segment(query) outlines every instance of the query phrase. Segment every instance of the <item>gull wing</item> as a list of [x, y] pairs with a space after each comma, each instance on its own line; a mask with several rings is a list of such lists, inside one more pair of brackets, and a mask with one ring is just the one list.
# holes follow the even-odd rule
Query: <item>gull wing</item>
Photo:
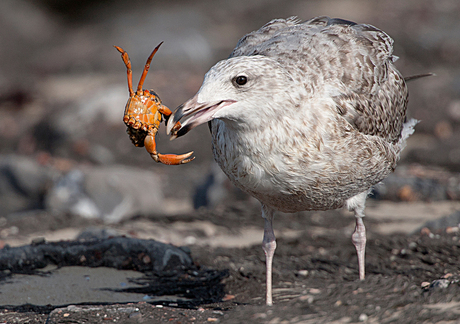
[[353, 127], [364, 134], [382, 137], [389, 142], [396, 143], [400, 137], [406, 113], [408, 93], [404, 79], [392, 64], [397, 59], [393, 54], [393, 40], [385, 33], [372, 25], [360, 24], [341, 19], [325, 17], [318, 17], [302, 23], [295, 17], [285, 19], [275, 19], [265, 25], [258, 30], [248, 34], [241, 39], [229, 57], [260, 55], [271, 57], [282, 65], [294, 79], [304, 84], [309, 97], [327, 96], [331, 98], [336, 106], [337, 113], [347, 120]]

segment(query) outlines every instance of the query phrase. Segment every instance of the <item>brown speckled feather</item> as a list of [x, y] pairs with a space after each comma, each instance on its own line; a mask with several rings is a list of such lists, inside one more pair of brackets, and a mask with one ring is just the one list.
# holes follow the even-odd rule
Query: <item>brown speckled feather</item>
[[394, 57], [392, 51], [393, 40], [384, 32], [370, 25], [353, 23], [345, 20], [320, 17], [301, 23], [293, 17], [286, 20], [278, 19], [271, 21], [258, 30], [248, 34], [240, 40], [230, 57], [260, 55], [270, 57], [278, 61], [292, 74], [293, 78], [303, 83], [310, 94], [319, 91], [329, 85], [339, 90], [331, 95], [337, 106], [337, 113], [343, 116], [351, 125], [364, 134], [379, 136], [394, 144], [399, 140], [405, 118], [408, 94], [404, 79], [393, 66]]

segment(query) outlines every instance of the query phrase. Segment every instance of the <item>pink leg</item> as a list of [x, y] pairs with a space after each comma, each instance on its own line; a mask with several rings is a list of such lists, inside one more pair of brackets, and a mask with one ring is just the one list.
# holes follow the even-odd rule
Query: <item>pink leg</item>
[[357, 252], [358, 260], [359, 276], [360, 280], [365, 280], [365, 256], [366, 236], [366, 232], [362, 217], [356, 216], [356, 225], [354, 233], [352, 235], [352, 241], [355, 247]]
[[266, 306], [272, 306], [273, 302], [272, 295], [272, 267], [273, 257], [275, 252], [276, 246], [276, 239], [274, 233], [272, 224], [274, 216], [274, 211], [270, 208], [262, 205], [262, 215], [265, 219], [264, 232], [264, 236], [262, 244], [266, 259]]

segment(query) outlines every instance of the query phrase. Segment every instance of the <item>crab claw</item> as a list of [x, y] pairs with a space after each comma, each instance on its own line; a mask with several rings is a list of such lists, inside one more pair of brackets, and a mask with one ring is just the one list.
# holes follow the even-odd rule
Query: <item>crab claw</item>
[[156, 145], [155, 140], [154, 133], [149, 133], [146, 137], [144, 141], [144, 145], [146, 149], [150, 154], [153, 160], [157, 162], [169, 165], [177, 165], [184, 164], [190, 162], [195, 159], [195, 157], [189, 158], [193, 153], [193, 151], [181, 155], [169, 154], [161, 154], [156, 151]]
[[190, 162], [195, 159], [195, 157], [189, 158], [193, 153], [193, 151], [188, 153], [180, 155], [170, 154], [162, 154], [158, 153], [155, 155], [156, 154], [151, 154], [152, 158], [157, 162], [158, 162], [169, 165], [177, 165], [184, 164]]

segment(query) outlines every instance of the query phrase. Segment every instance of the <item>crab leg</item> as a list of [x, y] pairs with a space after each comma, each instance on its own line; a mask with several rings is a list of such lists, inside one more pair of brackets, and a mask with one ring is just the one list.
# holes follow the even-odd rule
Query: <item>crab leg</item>
[[161, 154], [156, 151], [155, 135], [158, 130], [154, 129], [149, 132], [144, 141], [144, 145], [146, 149], [150, 154], [153, 159], [158, 162], [169, 165], [176, 165], [188, 163], [194, 159], [195, 157], [189, 158], [193, 153], [193, 151], [185, 154], [180, 155], [170, 154]]
[[124, 63], [127, 69], [127, 74], [128, 88], [130, 96], [131, 97], [135, 96], [134, 95], [134, 92], [132, 88], [132, 69], [130, 60], [128, 55], [126, 51], [124, 51], [121, 47], [115, 46], [114, 47], [122, 54], [121, 56]]
[[148, 58], [146, 63], [142, 74], [138, 85], [137, 90], [138, 92], [142, 90], [142, 87], [148, 72], [150, 67], [150, 64], [154, 56], [163, 42], [161, 42], [152, 52]]

